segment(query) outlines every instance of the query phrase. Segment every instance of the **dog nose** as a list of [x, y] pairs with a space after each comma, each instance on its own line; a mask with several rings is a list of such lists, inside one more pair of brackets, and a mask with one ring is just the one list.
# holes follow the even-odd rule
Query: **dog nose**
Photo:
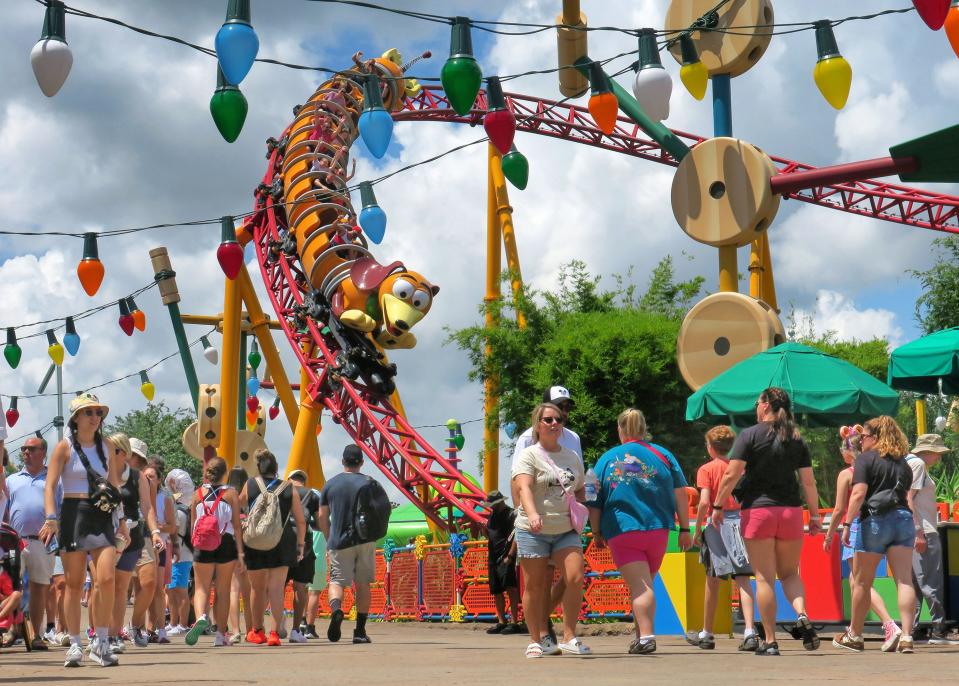
[[410, 329], [410, 325], [408, 324], [402, 320], [397, 320], [395, 323], [397, 327], [405, 331]]

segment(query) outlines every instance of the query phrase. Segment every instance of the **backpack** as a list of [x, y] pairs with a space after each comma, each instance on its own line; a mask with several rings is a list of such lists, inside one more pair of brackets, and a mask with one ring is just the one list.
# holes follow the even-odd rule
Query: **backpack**
[[187, 527], [187, 533], [180, 535], [178, 530], [177, 535], [180, 541], [186, 548], [192, 552], [194, 551], [194, 546], [192, 540], [192, 536], [188, 535], [190, 518], [190, 511], [188, 507], [179, 503], [175, 505], [177, 511], [181, 513], [186, 517]]
[[217, 514], [219, 504], [226, 489], [220, 487], [210, 508], [203, 498], [200, 502], [203, 508], [203, 513], [196, 521], [192, 535], [192, 549], [202, 551], [215, 551], [221, 543], [222, 535]]
[[243, 541], [245, 546], [255, 550], [268, 551], [276, 547], [281, 540], [286, 521], [281, 518], [280, 495], [291, 483], [285, 480], [275, 491], [269, 491], [262, 478], [258, 476], [256, 482], [260, 491], [248, 513], [243, 523]]
[[357, 491], [354, 501], [351, 522], [346, 535], [352, 546], [375, 541], [386, 535], [392, 506], [384, 489], [380, 483], [371, 477], [367, 477], [367, 482]]

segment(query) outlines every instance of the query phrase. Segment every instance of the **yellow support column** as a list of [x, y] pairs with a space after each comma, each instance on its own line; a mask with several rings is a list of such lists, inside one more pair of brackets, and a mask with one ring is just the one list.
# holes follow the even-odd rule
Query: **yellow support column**
[[301, 404], [287, 466], [287, 473], [297, 469], [303, 469], [310, 476], [310, 486], [314, 488], [322, 488], [325, 481], [316, 451], [316, 429], [323, 407], [308, 397]]
[[917, 431], [916, 429], [917, 435], [921, 435], [927, 432], [926, 404], [924, 399], [920, 397], [916, 401], [915, 408]]
[[[512, 208], [510, 204], [506, 182], [501, 165], [501, 155], [494, 145], [490, 145], [490, 157], [489, 164], [494, 195], [498, 222], [511, 279], [511, 286], [515, 302], [518, 298], [522, 287], [522, 276], [512, 217]], [[517, 309], [516, 314], [518, 327], [522, 329], [526, 327], [525, 315]]]
[[736, 246], [721, 246], [718, 248], [719, 256], [719, 290], [722, 292], [738, 292], [738, 279], [737, 250]]
[[242, 299], [247, 311], [250, 323], [250, 327], [258, 341], [274, 383], [276, 392], [282, 405], [292, 431], [295, 429], [299, 409], [288, 378], [279, 356], [279, 353], [269, 329], [269, 319], [265, 315], [255, 293], [252, 281], [244, 264], [237, 277], [237, 281]]
[[237, 409], [240, 356], [240, 328], [241, 300], [237, 280], [225, 279], [223, 323], [221, 359], [221, 380], [220, 384], [221, 404], [221, 436], [218, 455], [224, 459], [230, 468], [234, 465], [236, 456]]
[[773, 275], [773, 270], [768, 233], [764, 232], [760, 239], [762, 250], [763, 278], [763, 300], [778, 313], [779, 311]]
[[763, 276], [764, 266], [762, 259], [762, 251], [761, 238], [752, 241], [751, 246], [749, 268], [750, 277], [749, 286], [749, 293], [751, 297], [764, 301], [763, 292], [764, 280]]
[[[486, 290], [484, 302], [489, 307], [500, 298], [501, 246], [502, 231], [499, 220], [493, 170], [494, 165], [500, 155], [491, 142], [488, 146], [488, 205]], [[494, 374], [488, 377], [484, 384], [484, 489], [488, 492], [498, 487], [499, 431], [498, 407], [499, 403], [499, 376]], [[491, 310], [487, 309], [485, 317], [485, 326], [489, 331], [498, 326], [497, 318]], [[490, 347], [487, 343], [486, 356], [490, 355]]]

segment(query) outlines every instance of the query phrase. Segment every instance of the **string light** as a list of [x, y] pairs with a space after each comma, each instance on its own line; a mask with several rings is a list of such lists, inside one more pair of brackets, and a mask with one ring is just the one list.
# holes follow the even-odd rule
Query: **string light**
[[680, 69], [680, 79], [690, 94], [697, 100], [702, 100], [705, 96], [708, 84], [709, 74], [707, 69], [700, 59], [696, 48], [691, 36], [684, 33], [680, 38], [682, 65]]
[[64, 347], [59, 343], [53, 330], [47, 330], [46, 334], [48, 345], [48, 354], [55, 365], [60, 366], [62, 365], [64, 357]]
[[134, 318], [131, 313], [126, 299], [121, 299], [118, 301], [119, 313], [118, 324], [121, 329], [128, 337], [132, 336], [135, 326]]
[[276, 397], [274, 401], [268, 411], [268, 415], [270, 420], [275, 420], [279, 414], [280, 410], [280, 398]]
[[672, 90], [672, 80], [662, 64], [656, 42], [655, 32], [652, 28], [641, 29], [638, 43], [639, 47], [639, 61], [636, 75], [633, 85], [633, 92], [640, 105], [646, 114], [655, 121], [662, 121], [669, 117], [669, 101]]
[[930, 29], [937, 32], [943, 25], [950, 8], [950, 0], [913, 0], [913, 4], [918, 14]]
[[218, 31], [214, 43], [219, 65], [228, 82], [234, 85], [239, 85], [251, 69], [259, 49], [259, 41], [256, 33], [251, 24], [251, 15], [250, 0], [229, 0], [225, 22]]
[[516, 129], [516, 119], [514, 115], [507, 107], [499, 77], [488, 77], [487, 82], [487, 112], [483, 119], [484, 130], [492, 143], [502, 155], [508, 154], [512, 145]]
[[473, 54], [469, 19], [465, 17], [454, 17], [451, 32], [451, 41], [450, 56], [441, 69], [441, 82], [451, 105], [456, 113], [462, 116], [470, 112], [477, 96], [482, 82], [482, 71]]
[[236, 231], [233, 217], [224, 215], [221, 219], [221, 242], [217, 250], [217, 259], [226, 277], [232, 281], [236, 278], [243, 264], [243, 249], [236, 240]]
[[155, 393], [155, 386], [150, 380], [145, 370], [140, 370], [140, 390], [148, 402], [153, 400]]
[[594, 61], [589, 66], [589, 79], [591, 87], [591, 96], [588, 102], [588, 109], [597, 127], [607, 134], [611, 134], [615, 128], [618, 112], [618, 101], [611, 89], [607, 78], [600, 64]]
[[380, 244], [385, 235], [387, 220], [386, 214], [378, 204], [370, 181], [360, 182], [361, 203], [362, 207], [359, 217], [359, 223], [364, 232], [373, 243]]
[[237, 86], [229, 83], [222, 70], [219, 66], [217, 72], [217, 85], [210, 101], [210, 111], [215, 125], [223, 138], [229, 143], [236, 141], [243, 127], [248, 111], [248, 104], [246, 98]]
[[7, 425], [12, 428], [18, 422], [20, 415], [18, 408], [18, 396], [12, 396], [10, 407], [6, 410], [5, 415]]
[[146, 315], [137, 306], [132, 295], [126, 298], [129, 310], [133, 319], [135, 328], [141, 332], [145, 331], [146, 325]]
[[384, 108], [379, 80], [375, 75], [371, 74], [366, 77], [364, 85], [364, 108], [358, 120], [358, 125], [361, 138], [370, 152], [375, 158], [380, 159], [386, 154], [393, 133], [393, 118]]
[[259, 399], [255, 396], [251, 396], [247, 398], [246, 403], [249, 412], [254, 413], [254, 422], [250, 422], [255, 424], [255, 414], [259, 406]]
[[59, 92], [70, 72], [73, 62], [73, 56], [65, 38], [65, 4], [59, 0], [47, 0], [42, 35], [31, 51], [31, 63], [38, 85], [46, 97], [53, 97]]
[[520, 190], [524, 190], [528, 184], [529, 172], [529, 164], [527, 158], [513, 145], [508, 154], [502, 157], [501, 164], [502, 170], [506, 179], [515, 187]]
[[959, 0], [952, 0], [949, 11], [944, 23], [945, 31], [950, 44], [955, 54], [959, 57]]
[[252, 342], [251, 349], [247, 360], [252, 369], [256, 372], [262, 360], [262, 358], [256, 338]]
[[95, 295], [103, 281], [105, 270], [98, 256], [97, 233], [88, 232], [83, 235], [84, 243], [82, 257], [77, 267], [77, 275], [80, 282], [87, 295], [91, 297]]
[[72, 356], [76, 356], [79, 350], [81, 339], [77, 333], [73, 317], [66, 317], [66, 331], [64, 337], [63, 343], [68, 353]]
[[203, 348], [203, 354], [207, 361], [214, 365], [216, 365], [218, 361], [218, 352], [216, 348], [212, 346], [207, 336], [201, 336], [200, 341]]
[[4, 348], [4, 357], [12, 369], [16, 369], [22, 357], [22, 350], [18, 344], [15, 329], [14, 327], [7, 327], [7, 335], [6, 344]]
[[253, 374], [247, 381], [247, 391], [249, 396], [255, 396], [260, 389], [260, 382], [258, 378]]
[[818, 59], [813, 71], [814, 81], [826, 101], [837, 110], [843, 109], [847, 101], [851, 84], [852, 72], [850, 65], [840, 54], [831, 23], [827, 20], [816, 21], [816, 40]]

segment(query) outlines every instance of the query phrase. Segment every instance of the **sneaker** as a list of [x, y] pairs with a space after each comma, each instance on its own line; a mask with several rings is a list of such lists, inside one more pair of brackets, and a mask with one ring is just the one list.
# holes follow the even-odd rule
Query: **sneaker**
[[266, 645], [271, 646], [281, 646], [281, 640], [279, 634], [275, 631], [271, 631], [266, 641]]
[[311, 625], [307, 625], [307, 631], [304, 632], [300, 631], [306, 635], [308, 639], [319, 639], [320, 637], [317, 632], [315, 624]]
[[503, 635], [511, 635], [523, 633], [520, 628], [519, 624], [512, 623], [505, 626], [500, 633]]
[[361, 633], [354, 631], [352, 640], [353, 644], [370, 644], [371, 640], [365, 632]]
[[853, 639], [848, 630], [840, 634], [836, 634], [832, 642], [833, 647], [842, 648], [854, 652], [864, 652], [864, 639], [861, 637]]
[[548, 634], [542, 640], [540, 644], [542, 648], [542, 653], [544, 656], [561, 654], [562, 652], [555, 638], [552, 635]]
[[70, 647], [70, 639], [69, 634], [63, 631], [56, 633], [53, 640], [53, 644], [63, 647]]
[[109, 642], [102, 642], [97, 638], [90, 644], [89, 657], [96, 663], [103, 667], [108, 667], [118, 665], [118, 659], [111, 651]]
[[[555, 630], [554, 626], [551, 620], [547, 622], [547, 630], [549, 638], [553, 641], [554, 644], [558, 644], [558, 639]], [[548, 654], [545, 650], [543, 654]]]
[[305, 621], [301, 621], [297, 629], [299, 633], [308, 638], [309, 638], [308, 633], [308, 627]]
[[186, 634], [189, 630], [189, 628], [178, 625], [172, 627], [166, 632], [168, 636], [174, 636], [172, 637], [180, 636]]
[[165, 629], [160, 629], [157, 633], [157, 644], [170, 644], [170, 640], [167, 636], [167, 633]]
[[209, 620], [205, 614], [200, 617], [197, 620], [187, 633], [185, 637], [185, 643], [191, 646], [196, 644], [200, 636], [209, 625]]
[[927, 642], [930, 645], [956, 645], [958, 642], [954, 633], [950, 634], [943, 629], [934, 628], [929, 630]]
[[910, 654], [914, 653], [914, 644], [912, 636], [901, 636], [899, 640], [897, 648], [897, 652], [906, 654]]
[[239, 644], [243, 638], [240, 632], [236, 632], [229, 636], [230, 644], [233, 645]]
[[305, 635], [298, 630], [294, 629], [290, 631], [289, 642], [292, 643], [306, 643], [307, 639]]
[[491, 635], [500, 634], [509, 626], [505, 623], [498, 623], [493, 626], [486, 629], [485, 633]]
[[65, 655], [64, 667], [79, 667], [83, 659], [83, 650], [79, 644], [71, 644]]
[[691, 631], [685, 635], [685, 639], [688, 644], [706, 650], [710, 650], [715, 649], [715, 637], [711, 634], [707, 634], [704, 636], [700, 636], [699, 632]]
[[759, 646], [759, 639], [756, 634], [752, 634], [744, 637], [738, 648], [739, 651], [750, 652], [755, 652]]
[[139, 627], [135, 627], [133, 630], [133, 640], [134, 644], [138, 647], [146, 647], [149, 642], [149, 636], [145, 630]]
[[229, 647], [232, 645], [232, 641], [231, 637], [225, 635], [220, 632], [216, 632], [214, 639], [213, 647]]
[[42, 636], [43, 640], [52, 645], [54, 641], [55, 632], [52, 628], [44, 632]]
[[246, 642], [259, 645], [261, 644], [265, 644], [267, 640], [263, 629], [253, 630], [251, 629], [246, 636]]
[[761, 656], [780, 656], [780, 650], [779, 652], [778, 642], [774, 642], [768, 643], [763, 639], [756, 648], [755, 654]]
[[42, 636], [35, 636], [30, 643], [30, 650], [36, 650], [45, 651], [49, 649], [47, 643]]
[[798, 633], [803, 642], [804, 648], [808, 651], [813, 651], [819, 648], [820, 644], [820, 640], [814, 628], [805, 614], [800, 614], [793, 627], [793, 632]]
[[154, 630], [148, 632], [148, 643], [155, 644], [159, 643], [159, 636], [158, 632]]
[[650, 639], [642, 640], [637, 638], [631, 642], [628, 648], [628, 653], [633, 655], [648, 654], [654, 653], [657, 647], [655, 639]]
[[118, 637], [111, 637], [110, 642], [111, 649], [114, 654], [123, 654], [125, 651], [125, 643], [121, 638], [117, 636]]
[[884, 641], [881, 647], [881, 652], [895, 652], [897, 649], [899, 641], [902, 635], [901, 629], [897, 626], [895, 622], [890, 621], [883, 625], [884, 635]]
[[331, 618], [329, 626], [327, 630], [327, 637], [330, 642], [336, 642], [340, 640], [341, 634], [341, 626], [344, 616], [342, 610], [338, 609], [331, 614]]

